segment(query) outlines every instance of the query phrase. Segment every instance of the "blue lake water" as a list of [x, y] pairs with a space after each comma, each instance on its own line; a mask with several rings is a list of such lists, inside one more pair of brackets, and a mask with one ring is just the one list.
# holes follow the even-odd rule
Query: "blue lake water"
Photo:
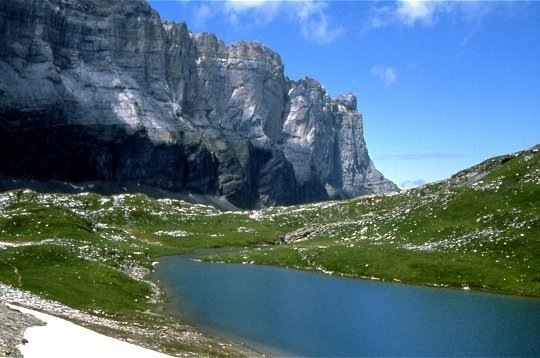
[[293, 356], [540, 356], [540, 300], [475, 292], [386, 283], [343, 278], [313, 273], [262, 266], [195, 262], [187, 256], [162, 257], [153, 277], [164, 285], [171, 300], [167, 308], [181, 317], [214, 333], [246, 342], [256, 348], [271, 347], [270, 353]]

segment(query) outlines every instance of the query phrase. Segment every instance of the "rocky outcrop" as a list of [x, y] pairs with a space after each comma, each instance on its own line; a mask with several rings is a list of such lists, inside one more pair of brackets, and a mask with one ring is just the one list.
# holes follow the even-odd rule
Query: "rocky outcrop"
[[200, 193], [224, 197], [238, 207], [253, 207], [349, 197], [398, 189], [376, 170], [368, 155], [362, 132], [362, 118], [356, 107], [356, 98], [353, 94], [332, 99], [317, 81], [306, 78], [291, 82], [284, 74], [284, 67], [278, 54], [256, 42], [238, 42], [226, 45], [211, 34], [191, 34], [186, 25], [163, 22], [144, 0], [2, 0], [0, 7], [0, 175], [23, 178], [64, 180], [73, 182], [100, 181], [149, 185], [172, 191]]
[[0, 301], [0, 357], [6, 357], [21, 358], [23, 357], [18, 347], [27, 343], [28, 343], [24, 336], [24, 332], [30, 327], [44, 325], [44, 323], [30, 315], [24, 314], [17, 310], [9, 307]]

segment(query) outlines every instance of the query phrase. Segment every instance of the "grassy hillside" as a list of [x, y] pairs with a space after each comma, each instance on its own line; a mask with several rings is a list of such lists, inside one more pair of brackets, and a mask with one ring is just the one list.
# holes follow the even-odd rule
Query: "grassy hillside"
[[[136, 332], [141, 327], [148, 332], [125, 336], [149, 347], [164, 349], [167, 353], [192, 354], [199, 356], [221, 356], [238, 355], [242, 347], [229, 348], [212, 340], [204, 339], [160, 313], [159, 298], [147, 279], [154, 261], [158, 256], [187, 253], [199, 248], [254, 245], [275, 237], [280, 232], [276, 224], [256, 221], [241, 213], [224, 213], [207, 206], [188, 204], [182, 201], [166, 199], [156, 200], [140, 194], [105, 196], [90, 193], [72, 194], [42, 194], [27, 189], [0, 193], [0, 282], [64, 304], [74, 308], [129, 325]], [[107, 334], [123, 337], [127, 333], [102, 327]]]
[[283, 239], [289, 244], [262, 248], [253, 248], [212, 258], [214, 260], [276, 265], [356, 277], [432, 285], [482, 289], [499, 293], [540, 296], [540, 152], [537, 148], [515, 154], [492, 159], [457, 174], [448, 180], [392, 195], [365, 197], [346, 202], [325, 203], [291, 208], [274, 208], [260, 213], [259, 220], [263, 222], [277, 222], [284, 231], [293, 231]]
[[185, 253], [200, 248], [231, 246], [245, 246], [259, 243], [278, 234], [278, 229], [276, 225], [251, 219], [246, 215], [235, 213], [224, 213], [207, 206], [187, 204], [181, 201], [166, 199], [155, 200], [141, 194], [130, 194], [107, 197], [89, 193], [75, 194], [42, 194], [27, 190], [18, 190], [0, 194], [0, 281], [58, 300], [75, 308], [102, 310], [111, 314], [127, 314], [146, 309], [149, 292], [148, 285], [140, 280], [158, 256]]
[[457, 174], [448, 180], [390, 195], [371, 196], [343, 202], [331, 202], [248, 212], [221, 212], [209, 206], [195, 205], [172, 199], [152, 199], [142, 194], [104, 196], [91, 193], [69, 194], [41, 194], [27, 189], [0, 193], [0, 281], [82, 310], [124, 320], [155, 320], [155, 298], [150, 284], [144, 280], [150, 271], [152, 262], [159, 256], [185, 253], [201, 248], [235, 246], [243, 249], [207, 259], [212, 260], [275, 265], [371, 279], [488, 290], [492, 292], [540, 296], [540, 149], [533, 149], [515, 154], [492, 159]]

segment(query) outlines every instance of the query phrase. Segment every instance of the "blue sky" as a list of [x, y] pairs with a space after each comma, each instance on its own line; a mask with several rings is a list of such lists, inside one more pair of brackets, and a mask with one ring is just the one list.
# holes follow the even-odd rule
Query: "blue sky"
[[287, 1], [169, 1], [149, 1], [164, 19], [177, 22], [184, 21], [192, 32], [213, 32], [226, 43], [242, 40], [253, 40], [266, 44], [281, 55], [287, 76], [294, 80], [306, 75], [317, 79], [332, 96], [353, 92], [358, 96], [358, 106], [364, 117], [364, 130], [369, 152], [377, 168], [398, 185], [406, 187], [416, 183], [437, 181], [490, 157], [528, 148], [540, 142], [540, 2], [532, 1], [465, 1]]

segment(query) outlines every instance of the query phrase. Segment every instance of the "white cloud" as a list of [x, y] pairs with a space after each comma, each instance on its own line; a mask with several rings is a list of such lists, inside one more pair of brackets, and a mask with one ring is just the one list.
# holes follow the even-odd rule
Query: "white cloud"
[[461, 42], [463, 48], [482, 30], [484, 19], [498, 9], [502, 11], [510, 13], [515, 5], [516, 1], [471, 1], [463, 0], [459, 1], [445, 0], [399, 0], [389, 3], [384, 1], [380, 4], [374, 5], [371, 10], [371, 14], [368, 22], [364, 28], [368, 30], [397, 25], [409, 27], [413, 27], [417, 25], [430, 26], [434, 26], [446, 16], [450, 16], [455, 20], [459, 21], [468, 31], [464, 36]]
[[330, 43], [343, 33], [343, 29], [340, 27], [331, 25], [330, 20], [326, 12], [328, 5], [326, 2], [318, 1], [300, 1], [289, 3], [289, 6], [294, 6], [294, 15], [301, 27], [301, 32], [304, 37], [305, 38], [318, 43]]
[[471, 155], [467, 154], [447, 153], [418, 153], [414, 154], [409, 154], [387, 155], [372, 158], [378, 161], [415, 161], [438, 160], [444, 160], [466, 158], [471, 158]]
[[213, 15], [212, 10], [207, 4], [202, 4], [195, 10], [195, 14], [194, 21], [197, 26], [203, 26], [212, 16]]
[[417, 179], [415, 180], [407, 180], [401, 183], [400, 183], [399, 187], [402, 189], [406, 189], [415, 188], [423, 185], [428, 183], [423, 179]]
[[447, 1], [433, 0], [400, 0], [393, 4], [377, 7], [373, 9], [371, 19], [371, 27], [378, 28], [394, 24], [402, 24], [408, 26], [413, 26], [418, 23], [426, 25], [431, 25], [436, 21], [437, 15], [441, 12], [447, 11], [453, 7], [453, 4]]
[[418, 0], [401, 0], [398, 4], [397, 13], [398, 17], [404, 24], [409, 25], [413, 25], [417, 22], [431, 23], [433, 19], [434, 12], [438, 2]]
[[[333, 22], [327, 11], [329, 4], [327, 1], [312, 0], [288, 1], [264, 0], [225, 0], [224, 2], [212, 3], [213, 16], [217, 16], [216, 11], [224, 15], [228, 22], [237, 29], [249, 29], [266, 25], [278, 18], [285, 18], [296, 23], [300, 33], [306, 40], [316, 43], [329, 43], [335, 40], [343, 33], [343, 29]], [[206, 15], [201, 6], [200, 10], [202, 15]]]
[[238, 9], [244, 9], [257, 8], [265, 5], [271, 2], [275, 2], [276, 1], [260, 0], [227, 0], [226, 2], [230, 5], [228, 6], [234, 7]]
[[386, 86], [390, 86], [396, 81], [397, 77], [397, 70], [391, 67], [390, 67], [378, 65], [377, 66], [373, 66], [371, 69], [371, 74], [377, 77], [383, 81]]
[[281, 2], [265, 0], [227, 0], [224, 4], [223, 10], [228, 17], [231, 24], [235, 25], [244, 24], [250, 26], [259, 26], [264, 25], [274, 20], [281, 6]]
[[388, 6], [383, 6], [381, 7], [377, 7], [372, 9], [372, 15], [370, 20], [369, 27], [374, 28], [381, 28], [387, 26], [391, 23], [394, 16], [394, 9]]

